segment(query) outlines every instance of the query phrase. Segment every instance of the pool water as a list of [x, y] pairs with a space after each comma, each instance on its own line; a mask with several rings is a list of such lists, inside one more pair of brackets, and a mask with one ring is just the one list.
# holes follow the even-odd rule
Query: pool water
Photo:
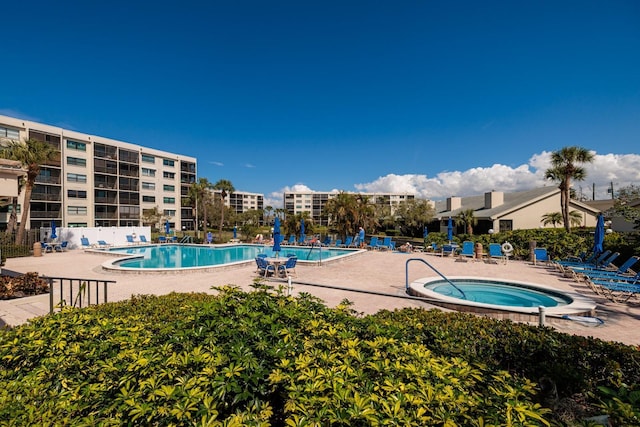
[[426, 284], [425, 288], [445, 296], [480, 303], [516, 307], [554, 307], [568, 304], [572, 301], [562, 295], [530, 288], [511, 283], [499, 282], [459, 280], [451, 279], [456, 287], [464, 292], [466, 298], [464, 298], [459, 291], [444, 280], [440, 280]]
[[[140, 258], [118, 261], [116, 265], [122, 268], [147, 269], [172, 269], [215, 266], [253, 260], [258, 254], [265, 254], [270, 257], [275, 256], [271, 246], [247, 245], [239, 245], [215, 247], [196, 245], [180, 245], [165, 244], [161, 245], [140, 246], [123, 248], [111, 248], [109, 252], [141, 256]], [[283, 257], [292, 254], [298, 257], [299, 261], [319, 261], [331, 259], [340, 256], [354, 253], [355, 250], [328, 248], [291, 247], [285, 246], [278, 255]]]

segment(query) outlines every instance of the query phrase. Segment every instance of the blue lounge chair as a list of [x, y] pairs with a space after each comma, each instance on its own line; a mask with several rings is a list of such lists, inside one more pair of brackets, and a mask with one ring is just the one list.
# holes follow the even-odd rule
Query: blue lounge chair
[[459, 255], [459, 259], [473, 258], [475, 255], [474, 247], [474, 243], [471, 241], [464, 241], [463, 244], [462, 249], [458, 255]]
[[63, 242], [54, 246], [54, 251], [57, 252], [65, 252], [68, 246], [68, 241], [63, 241]]
[[335, 247], [341, 247], [342, 245], [342, 241], [341, 239], [337, 239], [332, 246]]
[[392, 248], [392, 246], [391, 237], [384, 237], [382, 242], [378, 243], [377, 245], [378, 249], [389, 250], [393, 249]]
[[126, 237], [127, 243], [131, 244], [135, 244], [135, 242], [132, 235], [126, 235]]
[[44, 253], [49, 253], [53, 252], [54, 248], [46, 242], [41, 242], [41, 246], [43, 254]]
[[355, 248], [359, 248], [361, 243], [360, 239], [361, 238], [357, 235], [352, 238], [351, 242], [347, 247]]
[[296, 239], [295, 235], [292, 234], [288, 237], [290, 238], [286, 241], [283, 241], [282, 244], [287, 245], [294, 245], [296, 240]]
[[325, 246], [326, 247], [330, 246], [331, 242], [331, 237], [327, 235], [321, 243], [321, 246]]
[[82, 248], [89, 249], [87, 248], [92, 248], [95, 246], [91, 244], [90, 243], [88, 239], [89, 238], [82, 237], [81, 240], [81, 244]]
[[533, 264], [536, 265], [538, 261], [539, 262], [544, 262], [548, 264], [550, 261], [547, 250], [546, 248], [535, 248], [534, 251], [534, 255]]
[[110, 244], [103, 240], [98, 240], [97, 243], [100, 248], [107, 248], [111, 246]]
[[353, 237], [351, 236], [347, 236], [345, 242], [340, 246], [343, 247], [348, 247], [352, 244], [353, 240]]
[[490, 260], [495, 260], [496, 264], [500, 261], [504, 263], [506, 263], [506, 256], [503, 254], [501, 246], [499, 243], [490, 243], [489, 246], [489, 254]]
[[580, 269], [576, 268], [571, 268], [577, 275], [581, 275], [596, 278], [607, 278], [628, 277], [635, 274], [631, 269], [640, 259], [638, 256], [631, 256], [628, 260], [615, 270], [611, 269], [585, 268]]
[[378, 237], [376, 236], [372, 236], [369, 243], [366, 247], [368, 248], [366, 249], [377, 249], [378, 247]]
[[147, 240], [145, 235], [140, 235], [140, 242], [143, 243], [150, 243]]
[[449, 256], [454, 254], [456, 249], [457, 248], [453, 245], [448, 244], [442, 246], [441, 256]]

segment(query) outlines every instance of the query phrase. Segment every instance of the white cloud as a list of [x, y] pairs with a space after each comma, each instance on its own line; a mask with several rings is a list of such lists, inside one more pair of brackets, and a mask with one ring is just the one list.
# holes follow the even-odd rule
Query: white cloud
[[224, 166], [224, 163], [217, 161], [210, 161], [209, 163], [216, 166]]
[[254, 168], [256, 167], [252, 164], [248, 163], [244, 165], [246, 168]]
[[[412, 193], [421, 198], [439, 200], [452, 196], [463, 196], [478, 195], [491, 190], [510, 192], [527, 190], [544, 186], [556, 185], [555, 183], [544, 179], [545, 171], [550, 165], [551, 152], [544, 151], [531, 156], [527, 163], [514, 167], [498, 164], [487, 167], [474, 168], [463, 171], [443, 171], [432, 177], [421, 174], [408, 174], [404, 175], [392, 174], [380, 177], [372, 182], [353, 185], [357, 191], [368, 192]], [[590, 199], [594, 183], [596, 188], [596, 199], [608, 198], [607, 191], [612, 181], [615, 189], [633, 184], [640, 185], [640, 155], [636, 154], [595, 154], [594, 163], [585, 165], [587, 179], [582, 182], [574, 182], [574, 187], [577, 191], [581, 190]], [[265, 206], [269, 205], [275, 208], [282, 208], [283, 192], [294, 191], [308, 192], [314, 191], [302, 183], [265, 195]], [[331, 192], [339, 192], [335, 189]]]
[[[418, 197], [437, 200], [452, 196], [465, 196], [481, 194], [493, 190], [508, 192], [526, 190], [547, 185], [556, 185], [552, 182], [544, 179], [545, 170], [549, 167], [551, 153], [546, 151], [532, 156], [526, 164], [515, 167], [498, 164], [482, 168], [474, 168], [463, 171], [443, 171], [432, 177], [414, 174], [400, 175], [392, 174], [381, 177], [372, 182], [354, 185], [358, 191], [371, 192], [406, 192], [415, 193]], [[587, 178], [584, 182], [574, 183], [574, 188], [582, 187], [584, 193], [590, 197], [592, 184], [596, 184], [596, 199], [607, 197], [606, 192], [612, 181], [615, 189], [640, 182], [640, 154], [608, 154], [600, 155], [596, 153], [594, 163], [585, 165]]]

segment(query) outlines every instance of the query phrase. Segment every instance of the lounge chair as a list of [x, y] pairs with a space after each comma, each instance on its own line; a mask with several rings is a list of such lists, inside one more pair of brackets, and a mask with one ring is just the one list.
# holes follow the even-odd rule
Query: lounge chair
[[506, 256], [503, 254], [501, 246], [499, 243], [490, 243], [489, 246], [489, 254], [490, 260], [495, 260], [497, 265], [498, 261], [502, 262], [506, 264]]
[[323, 241], [321, 242], [321, 246], [325, 246], [326, 247], [330, 246], [331, 242], [331, 237], [327, 235]]
[[372, 236], [369, 243], [366, 247], [368, 249], [377, 249], [378, 247], [378, 237], [376, 236]]
[[351, 243], [346, 247], [355, 248], [359, 248], [361, 243], [360, 239], [358, 235], [357, 235], [353, 237]]
[[335, 247], [341, 247], [342, 245], [342, 241], [341, 239], [337, 239], [333, 244], [332, 246]]
[[108, 248], [112, 245], [103, 240], [99, 240], [97, 241], [98, 247], [103, 248]]
[[278, 273], [282, 274], [281, 275], [286, 277], [295, 276], [297, 277], [297, 273], [295, 268], [298, 258], [295, 256], [291, 256], [287, 258], [287, 260], [284, 265], [280, 265], [278, 268]]
[[538, 261], [539, 262], [544, 262], [549, 265], [550, 259], [546, 248], [536, 248], [534, 249], [534, 253], [533, 264], [536, 265]]
[[347, 236], [345, 242], [340, 246], [343, 247], [348, 247], [352, 244], [353, 240], [353, 237], [351, 236]]
[[63, 241], [63, 242], [54, 246], [54, 251], [57, 252], [65, 252], [68, 246], [68, 241]]
[[90, 243], [88, 239], [89, 238], [82, 237], [81, 240], [81, 246], [86, 249], [93, 248], [96, 246], [91, 244]]
[[462, 249], [458, 255], [459, 255], [459, 259], [473, 258], [475, 257], [475, 253], [474, 249], [475, 245], [472, 241], [464, 241], [463, 244]]
[[140, 242], [143, 243], [150, 243], [147, 240], [145, 235], [140, 235]]
[[628, 260], [615, 270], [608, 268], [604, 269], [600, 268], [571, 268], [578, 275], [580, 275], [595, 278], [608, 278], [629, 277], [637, 274], [631, 269], [640, 259], [638, 256], [631, 256]]
[[380, 243], [378, 243], [377, 247], [380, 249], [387, 250], [391, 250], [392, 248], [392, 246], [391, 237], [384, 237], [382, 242]]
[[131, 244], [135, 244], [135, 242], [132, 235], [126, 235], [126, 237], [127, 243]]
[[449, 256], [454, 254], [456, 250], [456, 248], [454, 245], [448, 244], [447, 245], [443, 245], [442, 248], [441, 255], [444, 256]]
[[596, 279], [590, 278], [586, 281], [592, 289], [597, 293], [603, 295], [615, 302], [626, 302], [630, 299], [639, 295], [640, 295], [640, 273], [633, 277], [618, 278], [614, 280]]
[[167, 243], [167, 239], [166, 236], [159, 236], [158, 239], [158, 243], [165, 244], [163, 243]]
[[44, 253], [51, 253], [54, 251], [54, 247], [49, 244], [46, 242], [41, 242], [41, 246], [43, 254]]

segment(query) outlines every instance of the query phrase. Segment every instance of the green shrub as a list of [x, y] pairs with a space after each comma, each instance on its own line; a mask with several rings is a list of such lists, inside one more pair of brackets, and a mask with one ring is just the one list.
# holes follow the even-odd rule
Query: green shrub
[[5, 299], [19, 298], [21, 297], [41, 294], [49, 292], [49, 282], [39, 277], [37, 272], [31, 272], [20, 276], [0, 276], [0, 300]]
[[221, 288], [218, 295], [172, 293], [165, 296], [136, 296], [127, 301], [64, 311], [0, 333], [0, 425], [330, 425], [334, 426], [403, 425], [547, 425], [560, 423], [554, 402], [547, 401], [536, 384], [543, 375], [558, 386], [558, 400], [569, 394], [591, 392], [584, 415], [607, 408], [629, 426], [635, 421], [627, 406], [608, 404], [612, 390], [619, 390], [619, 384], [630, 384], [626, 396], [638, 391], [638, 351], [625, 346], [561, 334], [551, 330], [457, 314], [411, 309], [381, 312], [372, 316], [357, 317], [347, 301], [332, 310], [307, 293], [293, 298], [256, 283], [256, 291], [248, 293], [229, 287]]

